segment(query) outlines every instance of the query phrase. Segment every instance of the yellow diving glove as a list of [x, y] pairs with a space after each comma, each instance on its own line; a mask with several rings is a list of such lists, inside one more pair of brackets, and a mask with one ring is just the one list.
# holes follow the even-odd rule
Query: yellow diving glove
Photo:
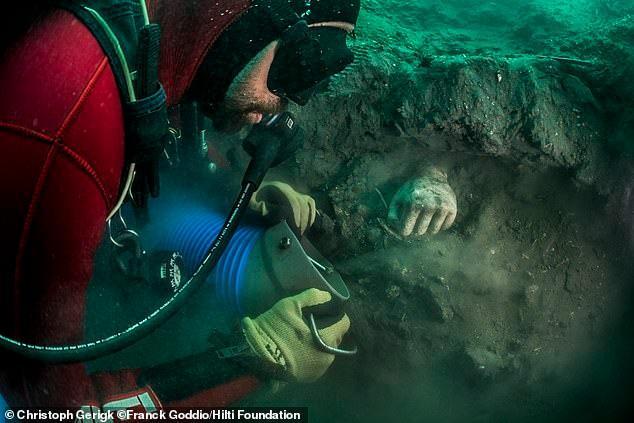
[[264, 217], [271, 220], [276, 221], [286, 220], [292, 227], [293, 223], [301, 235], [314, 224], [316, 214], [316, 206], [315, 201], [312, 197], [297, 192], [289, 185], [285, 183], [277, 181], [264, 182], [251, 199], [249, 207], [254, 211]]
[[[305, 291], [293, 297], [284, 298], [278, 302], [270, 309], [254, 319], [246, 317], [242, 320], [243, 330], [248, 343], [257, 356], [264, 360], [270, 366], [269, 370], [277, 377], [284, 380], [303, 383], [307, 383], [315, 381], [323, 375], [334, 361], [335, 356], [321, 351], [316, 346], [309, 328], [302, 315], [302, 308], [328, 303], [331, 299], [330, 293], [313, 288]], [[342, 319], [330, 326], [319, 330], [319, 334], [328, 345], [337, 346], [341, 343], [343, 337], [350, 327], [350, 320], [345, 313]]]

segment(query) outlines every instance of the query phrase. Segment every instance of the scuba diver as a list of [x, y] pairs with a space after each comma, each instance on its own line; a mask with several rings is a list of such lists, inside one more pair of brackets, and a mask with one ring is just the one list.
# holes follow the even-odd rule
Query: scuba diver
[[[106, 224], [129, 194], [136, 207], [146, 207], [148, 197], [159, 195], [157, 158], [163, 153], [163, 117], [167, 116], [166, 107], [195, 101], [220, 131], [232, 132], [254, 124], [253, 133], [260, 133], [291, 101], [303, 106], [321, 82], [344, 69], [353, 59], [345, 39], [354, 32], [360, 1], [314, 0], [149, 0], [145, 3], [129, 0], [71, 1], [43, 1], [37, 16], [26, 29], [2, 44], [0, 71], [0, 145], [5, 150], [0, 157], [1, 215], [4, 245], [0, 266], [2, 313], [1, 335], [40, 345], [61, 345], [83, 342], [87, 309], [86, 294], [93, 272], [95, 254], [104, 237]], [[10, 406], [119, 407], [154, 409], [163, 406], [226, 406], [255, 390], [262, 373], [297, 382], [314, 381], [325, 373], [335, 357], [314, 347], [301, 309], [329, 302], [331, 294], [313, 289], [282, 300], [255, 318], [245, 318], [237, 336], [246, 339], [248, 368], [241, 376], [212, 380], [178, 395], [169, 386], [169, 374], [158, 382], [162, 389], [155, 389], [150, 378], [138, 369], [123, 369], [111, 372], [89, 373], [83, 363], [43, 364], [2, 350], [1, 390]], [[314, 219], [314, 204], [291, 198], [299, 194], [280, 185], [272, 187], [295, 206], [292, 219], [305, 229]], [[351, 324], [345, 315], [319, 332], [330, 344], [338, 345]], [[146, 21], [160, 26], [160, 60], [155, 68], [147, 58], [158, 57], [159, 45], [151, 30], [136, 38], [136, 29]], [[255, 192], [253, 205], [265, 215], [273, 206]], [[222, 365], [210, 358], [204, 369]], [[135, 102], [134, 89], [143, 101]], [[145, 50], [134, 49], [145, 41]], [[292, 119], [283, 122], [292, 128]]]

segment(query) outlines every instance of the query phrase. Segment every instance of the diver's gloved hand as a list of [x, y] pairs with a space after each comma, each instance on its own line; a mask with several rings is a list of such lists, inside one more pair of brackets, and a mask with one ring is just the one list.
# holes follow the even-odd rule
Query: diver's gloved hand
[[[242, 320], [243, 330], [247, 341], [257, 356], [264, 360], [273, 376], [279, 379], [296, 382], [310, 383], [317, 380], [324, 374], [333, 362], [335, 357], [318, 349], [314, 341], [310, 330], [302, 314], [302, 309], [326, 303], [331, 300], [331, 294], [314, 288], [305, 291], [293, 297], [282, 299], [269, 310], [254, 319], [247, 317]], [[339, 321], [328, 327], [319, 330], [319, 334], [327, 344], [335, 346], [339, 345], [350, 326], [350, 319], [344, 314]]]
[[392, 200], [387, 221], [402, 235], [406, 237], [412, 235], [421, 236], [427, 233], [436, 234], [442, 230], [450, 229], [457, 215], [457, 203], [456, 196], [447, 179], [447, 175], [444, 171], [434, 168], [430, 168], [420, 177], [406, 182], [400, 189]]
[[316, 206], [315, 201], [312, 197], [297, 192], [289, 185], [285, 183], [277, 181], [263, 183], [253, 196], [249, 205], [251, 209], [271, 222], [276, 223], [282, 220], [286, 220], [292, 228], [293, 224], [301, 235], [314, 224], [316, 216]]

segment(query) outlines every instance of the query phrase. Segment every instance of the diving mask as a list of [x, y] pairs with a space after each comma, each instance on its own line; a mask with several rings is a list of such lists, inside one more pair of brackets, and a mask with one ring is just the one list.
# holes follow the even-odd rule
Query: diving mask
[[339, 27], [323, 26], [309, 26], [306, 21], [301, 20], [285, 31], [280, 39], [278, 49], [270, 69], [268, 80], [268, 87], [271, 92], [280, 97], [288, 99], [300, 105], [305, 105], [316, 90], [319, 83], [340, 72], [354, 60], [354, 53], [348, 48], [346, 40], [348, 36], [353, 34]]

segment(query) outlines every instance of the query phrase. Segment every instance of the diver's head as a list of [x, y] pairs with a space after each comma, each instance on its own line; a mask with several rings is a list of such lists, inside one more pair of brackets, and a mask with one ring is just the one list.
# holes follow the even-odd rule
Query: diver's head
[[354, 58], [346, 43], [347, 37], [353, 34], [360, 8], [360, 0], [255, 0], [248, 10], [220, 36], [209, 51], [198, 70], [190, 91], [190, 96], [200, 104], [202, 109], [213, 121], [218, 130], [229, 132], [236, 131], [247, 125], [258, 123], [264, 115], [277, 113], [285, 109], [289, 100], [303, 106], [314, 93], [318, 84], [344, 69]]

